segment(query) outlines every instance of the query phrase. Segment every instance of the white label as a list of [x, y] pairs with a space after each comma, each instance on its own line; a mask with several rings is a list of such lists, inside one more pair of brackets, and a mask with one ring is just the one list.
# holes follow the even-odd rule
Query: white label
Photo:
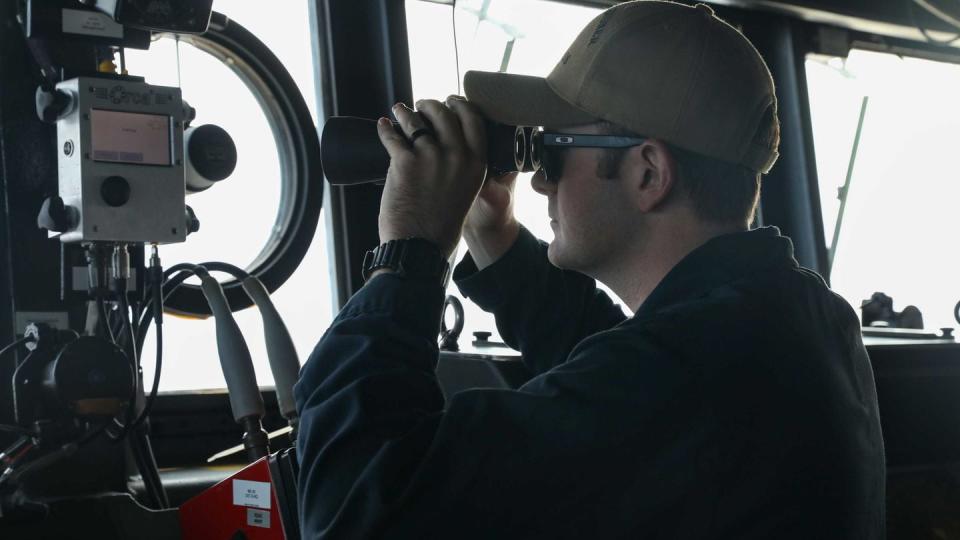
[[270, 512], [268, 511], [248, 508], [247, 513], [247, 522], [248, 526], [251, 526], [265, 528], [270, 528]]
[[269, 510], [271, 505], [271, 488], [269, 482], [261, 482], [241, 480], [233, 480], [233, 505], [257, 508]]
[[66, 33], [90, 35], [117, 38], [123, 38], [123, 27], [105, 14], [96, 12], [67, 9], [62, 9], [62, 31]]

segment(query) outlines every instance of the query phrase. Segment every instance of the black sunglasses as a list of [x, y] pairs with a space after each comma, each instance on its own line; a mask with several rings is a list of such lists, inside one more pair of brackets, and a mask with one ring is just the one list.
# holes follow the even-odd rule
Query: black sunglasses
[[541, 129], [534, 129], [531, 136], [530, 151], [531, 161], [534, 171], [543, 170], [546, 180], [553, 182], [558, 180], [562, 174], [564, 165], [564, 149], [581, 147], [594, 148], [626, 148], [641, 145], [649, 139], [645, 137], [558, 133], [545, 131]]

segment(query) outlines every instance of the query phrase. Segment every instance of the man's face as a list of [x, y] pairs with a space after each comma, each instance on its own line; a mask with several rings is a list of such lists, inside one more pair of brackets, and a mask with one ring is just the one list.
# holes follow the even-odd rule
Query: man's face
[[[555, 237], [548, 250], [549, 260], [556, 266], [581, 272], [594, 277], [625, 249], [625, 240], [636, 233], [629, 209], [630, 200], [625, 192], [627, 183], [618, 178], [610, 179], [598, 177], [598, 163], [605, 150], [594, 148], [563, 148], [563, 168], [557, 179], [546, 180], [542, 172], [535, 173], [533, 180], [534, 189], [548, 198], [548, 211]], [[548, 130], [554, 132], [588, 134], [600, 134], [598, 127], [594, 124], [572, 128]]]

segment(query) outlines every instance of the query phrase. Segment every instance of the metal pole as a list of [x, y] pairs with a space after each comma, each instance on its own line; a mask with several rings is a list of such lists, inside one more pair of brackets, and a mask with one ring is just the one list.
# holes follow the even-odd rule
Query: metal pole
[[516, 40], [516, 37], [507, 42], [502, 59], [499, 71], [502, 72], [506, 72], [508, 67], [509, 63]]
[[863, 96], [862, 101], [861, 108], [854, 140], [849, 161], [844, 185], [838, 191], [838, 196], [840, 203], [832, 241], [829, 249], [828, 266], [831, 275], [836, 253], [844, 215], [856, 159], [864, 121], [869, 99], [869, 96]]

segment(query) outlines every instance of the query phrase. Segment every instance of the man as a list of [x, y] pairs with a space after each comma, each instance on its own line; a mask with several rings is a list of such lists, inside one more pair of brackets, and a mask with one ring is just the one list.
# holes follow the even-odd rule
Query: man
[[[790, 241], [773, 228], [748, 231], [757, 201], [760, 177], [776, 160], [779, 131], [772, 78], [758, 53], [740, 33], [714, 16], [709, 7], [640, 0], [611, 7], [587, 25], [547, 79], [472, 72], [465, 79], [466, 96], [393, 108], [404, 134], [380, 119], [380, 138], [392, 158], [378, 219], [382, 244], [364, 263], [371, 276], [329, 328], [304, 368], [298, 386], [301, 523], [305, 538], [881, 538], [884, 530], [884, 455], [871, 369], [853, 310], [813, 273], [797, 266]], [[453, 276], [465, 294], [496, 315], [503, 339], [520, 350], [534, 377], [519, 390], [479, 389], [457, 393], [445, 404], [434, 375], [445, 263], [463, 231], [470, 251]], [[512, 176], [485, 179], [484, 116], [506, 124], [544, 125], [542, 165], [533, 186], [547, 197], [555, 238], [548, 248], [517, 223], [512, 214]], [[628, 320], [593, 281], [603, 281], [636, 311]]]

